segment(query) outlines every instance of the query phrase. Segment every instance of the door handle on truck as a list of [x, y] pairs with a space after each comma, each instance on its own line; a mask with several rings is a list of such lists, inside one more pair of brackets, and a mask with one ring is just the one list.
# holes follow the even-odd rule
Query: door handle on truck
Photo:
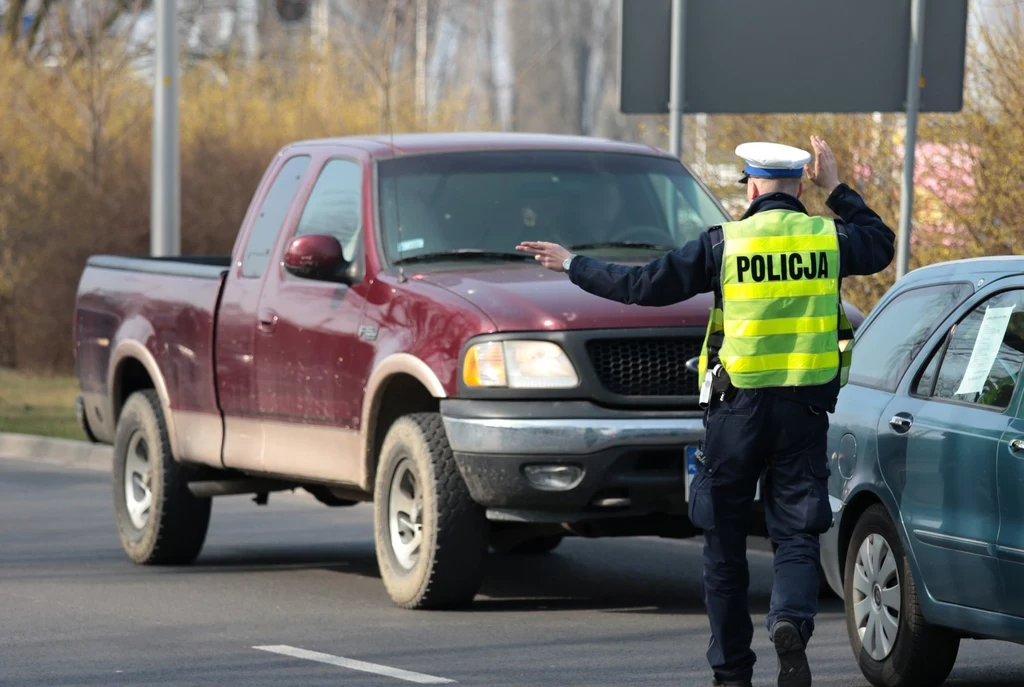
[[1013, 440], [1009, 444], [1009, 448], [1012, 452], [1017, 453], [1024, 452], [1024, 439], [1018, 438]]
[[260, 332], [267, 334], [273, 333], [278, 320], [278, 315], [273, 310], [265, 310], [259, 312], [258, 319], [258, 328]]

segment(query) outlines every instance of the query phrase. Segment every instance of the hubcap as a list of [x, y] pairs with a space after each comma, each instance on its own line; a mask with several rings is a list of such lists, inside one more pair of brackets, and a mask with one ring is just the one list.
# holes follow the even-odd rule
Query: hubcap
[[423, 505], [422, 492], [413, 469], [412, 461], [407, 458], [401, 461], [392, 480], [389, 495], [388, 518], [391, 547], [399, 564], [407, 570], [413, 569], [419, 557], [422, 541], [422, 523]]
[[853, 612], [861, 643], [873, 660], [882, 661], [891, 653], [897, 638], [902, 599], [895, 555], [885, 538], [878, 534], [871, 534], [864, 541], [858, 551], [854, 572], [853, 589]]
[[131, 438], [129, 442], [124, 471], [124, 488], [126, 504], [129, 516], [133, 526], [140, 530], [144, 528], [148, 522], [152, 501], [151, 481], [152, 479], [151, 464], [148, 444], [142, 432], [136, 432]]

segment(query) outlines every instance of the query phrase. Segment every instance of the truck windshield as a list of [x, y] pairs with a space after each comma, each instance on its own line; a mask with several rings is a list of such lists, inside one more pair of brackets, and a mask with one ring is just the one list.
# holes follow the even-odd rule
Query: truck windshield
[[678, 161], [652, 156], [601, 152], [520, 150], [430, 154], [401, 157], [378, 163], [380, 215], [386, 254], [392, 264], [427, 255], [511, 253], [522, 240], [550, 241], [585, 252], [605, 252], [628, 255], [657, 252], [679, 247], [711, 226], [730, 220], [715, 201]]

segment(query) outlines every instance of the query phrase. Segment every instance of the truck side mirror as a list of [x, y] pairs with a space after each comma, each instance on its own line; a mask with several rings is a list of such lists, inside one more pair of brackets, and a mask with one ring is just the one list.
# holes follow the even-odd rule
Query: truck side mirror
[[343, 283], [348, 281], [347, 272], [349, 265], [344, 257], [341, 243], [331, 235], [311, 234], [295, 238], [288, 247], [284, 259], [284, 267], [289, 274], [306, 279]]

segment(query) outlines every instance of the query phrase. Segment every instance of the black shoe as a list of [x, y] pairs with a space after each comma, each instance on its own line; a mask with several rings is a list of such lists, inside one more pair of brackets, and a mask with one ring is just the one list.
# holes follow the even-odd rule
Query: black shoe
[[796, 626], [791, 621], [779, 620], [774, 627], [772, 638], [778, 658], [778, 664], [777, 687], [810, 687], [812, 683], [810, 671], [805, 651], [806, 646]]
[[733, 681], [721, 682], [714, 678], [713, 677], [712, 687], [752, 687], [752, 683], [749, 681]]

